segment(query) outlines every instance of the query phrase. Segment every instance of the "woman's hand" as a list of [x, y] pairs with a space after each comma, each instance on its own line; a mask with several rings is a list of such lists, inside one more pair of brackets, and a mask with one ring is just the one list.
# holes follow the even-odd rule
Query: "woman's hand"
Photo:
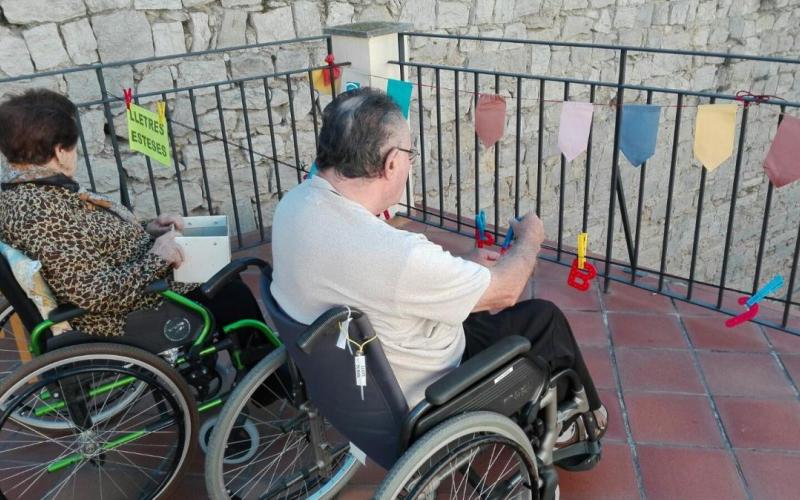
[[182, 248], [175, 240], [176, 233], [173, 231], [169, 231], [156, 239], [150, 251], [152, 253], [159, 256], [170, 264], [174, 268], [179, 268], [184, 259], [184, 256]]
[[166, 214], [161, 214], [147, 225], [146, 230], [148, 233], [157, 238], [173, 229], [179, 232], [183, 230], [184, 226], [184, 220], [180, 215]]

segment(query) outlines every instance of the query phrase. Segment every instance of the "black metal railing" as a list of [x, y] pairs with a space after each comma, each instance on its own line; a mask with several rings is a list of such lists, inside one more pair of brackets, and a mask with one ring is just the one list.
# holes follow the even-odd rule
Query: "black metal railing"
[[[407, 32], [398, 34], [399, 64], [401, 78], [417, 83], [416, 108], [419, 123], [413, 122], [420, 151], [420, 166], [414, 170], [415, 186], [408, 186], [405, 204], [409, 218], [459, 233], [472, 234], [474, 213], [484, 205], [492, 208], [495, 239], [502, 234], [503, 214], [518, 216], [526, 204], [542, 217], [556, 219], [555, 237], [543, 258], [569, 266], [575, 246], [565, 244], [565, 210], [577, 202], [582, 205], [577, 218], [582, 233], [588, 231], [591, 213], [604, 228], [604, 250], [593, 255], [602, 264], [603, 291], [608, 291], [611, 281], [623, 282], [710, 309], [736, 315], [743, 310], [734, 304], [735, 295], [751, 295], [766, 281], [765, 270], [787, 274], [787, 287], [764, 303], [778, 309], [755, 318], [758, 323], [800, 335], [800, 322], [791, 314], [800, 304], [795, 296], [800, 238], [800, 182], [783, 189], [781, 212], [773, 215], [774, 189], [765, 176], [748, 178], [748, 191], [757, 193], [744, 204], [736, 204], [744, 195], [741, 188], [749, 127], [761, 127], [760, 137], [777, 126], [786, 111], [800, 109], [800, 102], [775, 98], [751, 107], [757, 98], [726, 93], [629, 83], [626, 73], [631, 55], [640, 53], [699, 58], [716, 58], [726, 65], [736, 60], [790, 66], [794, 72], [800, 69], [799, 59], [710, 52], [438, 34]], [[617, 78], [616, 82], [442, 64], [411, 58], [407, 43], [419, 38], [461, 43], [465, 41], [574, 49], [607, 50], [616, 54]], [[582, 194], [578, 186], [569, 198], [566, 159], [559, 153], [558, 206], [543, 204], [548, 159], [544, 149], [549, 134], [545, 124], [547, 103], [570, 101], [577, 87], [579, 98], [595, 104], [598, 91], [612, 91], [610, 107], [615, 115], [609, 124], [595, 118], [584, 160]], [[630, 172], [621, 173], [619, 153], [621, 121], [627, 91], [650, 105], [657, 97], [663, 108], [674, 109], [670, 134], [660, 134], [672, 139], [659, 157], [650, 159], [651, 167], [670, 168], [666, 190], [646, 190], [647, 162], [639, 167], [638, 178]], [[701, 102], [713, 103], [720, 101], [741, 102], [742, 106], [733, 170], [710, 174], [681, 149], [686, 110]], [[483, 196], [481, 152], [477, 133], [472, 148], [463, 146], [461, 102], [464, 94], [472, 95], [476, 105], [479, 93], [505, 94], [513, 100], [506, 118], [514, 127], [513, 141], [510, 133], [495, 145], [490, 199]], [[718, 203], [713, 212], [716, 235], [704, 227], [704, 211], [708, 213], [708, 180], [713, 174], [716, 192], [722, 183], [730, 187], [726, 210]], [[665, 205], [657, 237], [643, 242], [646, 206], [654, 200]], [[767, 263], [768, 235], [775, 239], [776, 229], [769, 230], [770, 223], [777, 228], [779, 241], [794, 246], [788, 257]], [[678, 179], [682, 195], [691, 194], [695, 198], [693, 218], [677, 217], [675, 199]], [[730, 262], [735, 246], [756, 245], [755, 267], [750, 269], [737, 257], [735, 266]], [[601, 132], [600, 140], [614, 139], [610, 161], [599, 164], [592, 150]], [[452, 126], [442, 126], [443, 90], [453, 97], [454, 119]], [[535, 136], [536, 160], [522, 158], [521, 143], [523, 133]], [[686, 164], [700, 175], [694, 189], [683, 183]], [[749, 120], [752, 108], [771, 111], [770, 122]], [[699, 274], [700, 260], [706, 261], [715, 254], [721, 264], [718, 271], [703, 268]], [[442, 137], [455, 133], [454, 144], [446, 153], [455, 160], [443, 159]], [[692, 231], [691, 249], [673, 242], [676, 234]], [[599, 184], [607, 185], [607, 206], [598, 206], [596, 191]], [[749, 154], [751, 169], [760, 168], [766, 150]], [[499, 195], [510, 175], [511, 192], [505, 202], [514, 210], [505, 209]], [[442, 182], [448, 168], [455, 179], [455, 196], [448, 196], [449, 186]], [[626, 198], [625, 179], [634, 184], [635, 206]], [[462, 161], [468, 155], [474, 160], [471, 182]], [[474, 203], [465, 198], [465, 180], [474, 185]], [[501, 160], [503, 148], [514, 145], [514, 159]], [[427, 87], [436, 96], [433, 104], [427, 103], [423, 89]], [[689, 267], [672, 263], [690, 252]], [[442, 75], [453, 75], [451, 88], [441, 86]], [[535, 188], [530, 175], [523, 179], [523, 173], [535, 164]], [[548, 98], [554, 87], [563, 91], [563, 99]], [[644, 246], [659, 253], [642, 260]], [[617, 235], [616, 215], [620, 215], [622, 234]], [[538, 114], [537, 127], [525, 127]], [[760, 218], [750, 213], [758, 203]], [[604, 220], [595, 215], [606, 208]], [[629, 207], [635, 210], [633, 221], [629, 214]], [[765, 191], [763, 206], [758, 198]], [[436, 134], [435, 142], [425, 135]], [[737, 230], [746, 236], [734, 237]], [[725, 224], [715, 224], [723, 216]], [[524, 99], [532, 104], [524, 108]], [[529, 192], [522, 193], [524, 183]], [[434, 183], [429, 182], [434, 170]]]

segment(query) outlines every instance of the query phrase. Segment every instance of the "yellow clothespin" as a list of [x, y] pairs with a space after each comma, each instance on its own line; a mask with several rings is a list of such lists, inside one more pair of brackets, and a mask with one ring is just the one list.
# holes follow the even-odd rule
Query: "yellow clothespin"
[[159, 122], [163, 125], [165, 122], [166, 103], [163, 101], [159, 101], [155, 104], [157, 105], [157, 109], [159, 120]]
[[578, 236], [577, 250], [578, 254], [578, 265], [579, 269], [583, 270], [585, 266], [586, 258], [586, 254], [588, 246], [588, 233], [581, 232]]

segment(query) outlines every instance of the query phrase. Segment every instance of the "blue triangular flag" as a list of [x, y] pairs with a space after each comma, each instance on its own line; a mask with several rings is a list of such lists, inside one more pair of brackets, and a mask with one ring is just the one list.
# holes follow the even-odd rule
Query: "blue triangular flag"
[[637, 167], [649, 159], [655, 153], [659, 124], [661, 107], [657, 105], [643, 104], [625, 104], [623, 108], [620, 135], [620, 149], [624, 155], [633, 166]]
[[413, 83], [394, 79], [389, 79], [387, 85], [387, 93], [401, 109], [403, 116], [407, 119], [409, 114], [410, 102], [413, 89]]

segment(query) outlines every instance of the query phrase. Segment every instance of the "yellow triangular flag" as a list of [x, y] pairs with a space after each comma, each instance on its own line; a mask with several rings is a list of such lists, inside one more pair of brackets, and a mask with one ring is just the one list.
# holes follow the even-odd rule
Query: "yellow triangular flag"
[[699, 105], [695, 125], [694, 156], [710, 171], [714, 170], [731, 156], [733, 152], [737, 106], [736, 104], [712, 104], [708, 105]]
[[[331, 95], [331, 85], [325, 82], [326, 78], [330, 79], [330, 70], [326, 68], [327, 69], [319, 69], [312, 71], [312, 84], [314, 88], [322, 94]], [[339, 90], [339, 82], [340, 78], [336, 78], [335, 82], [337, 93]]]

